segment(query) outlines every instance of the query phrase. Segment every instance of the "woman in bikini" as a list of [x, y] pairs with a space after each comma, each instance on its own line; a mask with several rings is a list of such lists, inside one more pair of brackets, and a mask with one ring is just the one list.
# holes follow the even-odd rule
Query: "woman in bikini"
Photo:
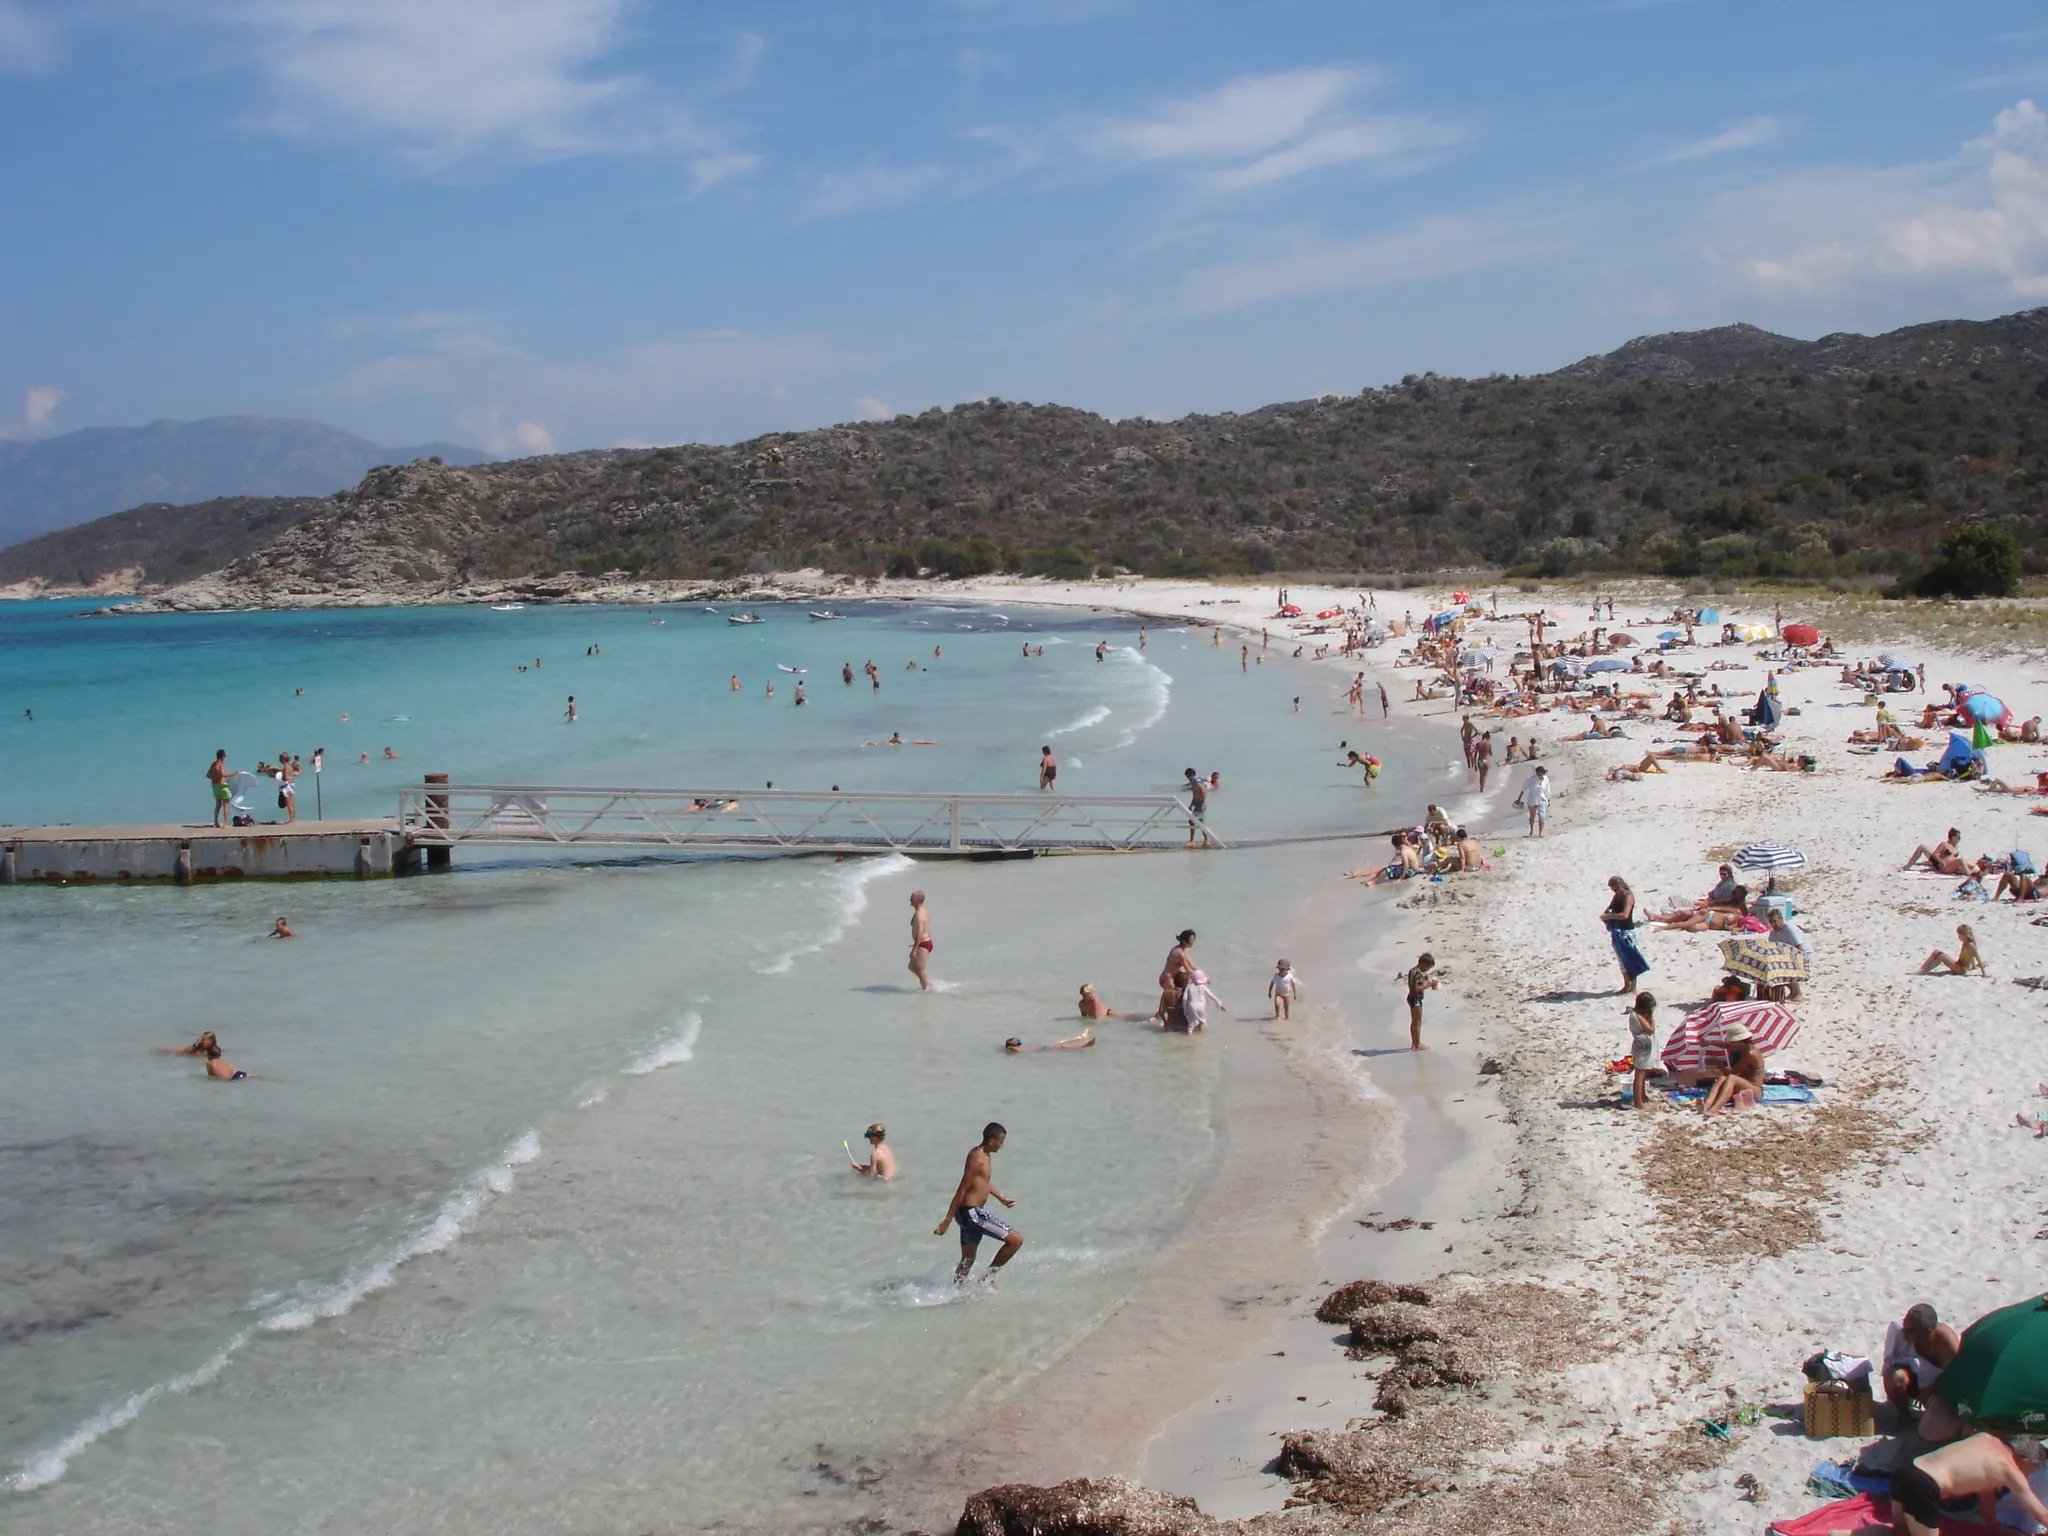
[[1739, 927], [1747, 904], [1748, 894], [1746, 887], [1736, 885], [1727, 904], [1716, 903], [1687, 912], [1675, 912], [1663, 914], [1653, 919], [1662, 931], [1684, 931], [1691, 932], [1735, 930]]
[[1919, 974], [1927, 974], [1939, 971], [1956, 975], [1967, 975], [1974, 971], [1988, 977], [1988, 971], [1978, 949], [1976, 937], [1970, 925], [1964, 924], [1956, 928], [1959, 945], [1958, 953], [1953, 958], [1938, 949], [1931, 952], [1919, 970]]

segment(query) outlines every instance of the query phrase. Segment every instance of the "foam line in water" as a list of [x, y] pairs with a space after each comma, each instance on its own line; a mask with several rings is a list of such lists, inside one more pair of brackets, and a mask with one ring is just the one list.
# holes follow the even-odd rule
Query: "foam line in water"
[[320, 1320], [345, 1315], [364, 1298], [391, 1285], [398, 1269], [417, 1257], [440, 1252], [452, 1246], [491, 1198], [513, 1188], [516, 1169], [539, 1155], [539, 1133], [529, 1128], [511, 1143], [497, 1161], [471, 1175], [440, 1207], [429, 1222], [379, 1257], [330, 1286], [266, 1316], [257, 1326], [264, 1332], [292, 1332], [305, 1330]]
[[1096, 706], [1068, 723], [1045, 734], [1050, 738], [1055, 738], [1089, 728], [1108, 719], [1112, 712], [1108, 706]]
[[56, 1444], [32, 1455], [0, 1482], [9, 1491], [28, 1492], [60, 1480], [75, 1457], [97, 1441], [133, 1423], [150, 1404], [168, 1394], [183, 1395], [213, 1382], [257, 1333], [301, 1331], [320, 1320], [345, 1315], [359, 1300], [389, 1285], [400, 1267], [416, 1257], [445, 1250], [452, 1245], [491, 1197], [512, 1189], [515, 1169], [539, 1156], [539, 1134], [530, 1128], [513, 1141], [496, 1162], [475, 1173], [443, 1203], [431, 1221], [383, 1255], [332, 1286], [274, 1311], [252, 1327], [243, 1329], [196, 1369], [141, 1389], [87, 1419]]
[[32, 1455], [0, 1482], [8, 1491], [29, 1492], [56, 1482], [64, 1475], [73, 1459], [100, 1439], [133, 1423], [148, 1405], [167, 1394], [183, 1395], [216, 1379], [234, 1356], [254, 1335], [255, 1329], [244, 1329], [197, 1369], [142, 1389], [84, 1421], [58, 1443]]
[[653, 1047], [624, 1069], [628, 1075], [643, 1075], [652, 1073], [668, 1066], [685, 1063], [692, 1060], [702, 1024], [701, 1016], [692, 1009], [685, 1014], [682, 1026], [677, 1034]]
[[866, 887], [872, 881], [913, 867], [914, 861], [904, 854], [892, 854], [850, 863], [830, 877], [837, 887], [833, 897], [833, 906], [817, 939], [786, 951], [761, 969], [761, 974], [775, 975], [788, 973], [801, 956], [817, 953], [838, 942], [857, 921], [867, 905]]
[[1127, 646], [1123, 652], [1132, 659], [1144, 674], [1148, 694], [1141, 707], [1143, 714], [1134, 724], [1128, 727], [1116, 746], [1120, 748], [1134, 746], [1139, 734], [1158, 723], [1166, 715], [1170, 702], [1172, 676]]

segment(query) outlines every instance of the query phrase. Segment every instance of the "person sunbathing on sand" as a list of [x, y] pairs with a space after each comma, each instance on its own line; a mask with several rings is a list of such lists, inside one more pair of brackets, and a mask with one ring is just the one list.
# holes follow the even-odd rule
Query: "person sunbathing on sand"
[[[2048, 1139], [2048, 1114], [2036, 1114], [2030, 1118], [2024, 1111], [2015, 1114], [2015, 1124], [2020, 1128], [2033, 1130], [2037, 1139]], [[2048, 1098], [2048, 1083], [2037, 1084], [2039, 1094], [2044, 1098]]]
[[1662, 767], [1657, 753], [1649, 752], [1635, 765], [1618, 765], [1608, 770], [1606, 777], [1610, 781], [1633, 780], [1647, 774], [1662, 774], [1666, 771]]
[[1724, 1030], [1728, 1064], [1725, 1072], [1717, 1078], [1702, 1106], [1703, 1114], [1714, 1114], [1734, 1105], [1760, 1101], [1764, 1083], [1765, 1070], [1763, 1060], [1746, 1028], [1738, 1023], [1730, 1023]]
[[1993, 900], [2002, 899], [2009, 891], [2015, 901], [2033, 901], [2041, 899], [2038, 875], [2013, 870], [2003, 873], [1992, 896]]
[[1989, 973], [1978, 949], [1976, 937], [1970, 925], [1962, 923], [1956, 930], [1959, 942], [1958, 952], [1953, 958], [1939, 950], [1932, 951], [1920, 968], [1918, 974], [1941, 973], [1957, 975], [1969, 975], [1973, 969], [1988, 978]]
[[1926, 845], [1918, 845], [1903, 866], [1904, 870], [1913, 870], [1917, 863], [1924, 860], [1928, 869], [1943, 874], [1960, 876], [1968, 872], [1957, 851], [1961, 836], [1959, 829], [1951, 827], [1947, 831], [1946, 836], [1930, 850]]
[[1748, 896], [1747, 888], [1739, 884], [1734, 886], [1725, 902], [1712, 901], [1689, 910], [1673, 911], [1653, 916], [1651, 921], [1664, 931], [1726, 931], [1738, 929], [1745, 913]]

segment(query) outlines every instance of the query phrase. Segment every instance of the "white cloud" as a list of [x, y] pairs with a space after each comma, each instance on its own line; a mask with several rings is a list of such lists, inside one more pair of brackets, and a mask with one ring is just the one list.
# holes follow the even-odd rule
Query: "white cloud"
[[0, 0], [0, 73], [41, 74], [54, 67], [57, 57], [57, 43], [55, 27], [48, 19], [10, 0]]
[[821, 174], [817, 179], [817, 188], [806, 209], [811, 217], [832, 217], [905, 203], [938, 181], [942, 174], [938, 166], [929, 164], [891, 169], [871, 160], [852, 170]]
[[555, 449], [555, 438], [542, 423], [531, 420], [520, 420], [508, 425], [498, 407], [469, 408], [457, 414], [457, 423], [487, 452], [499, 457], [529, 456], [550, 453]]
[[49, 423], [57, 407], [65, 397], [66, 391], [54, 385], [31, 386], [25, 393], [22, 416], [24, 423], [31, 434], [40, 433]]
[[1654, 158], [1650, 164], [1662, 166], [1757, 147], [1775, 140], [1780, 135], [1782, 124], [1773, 116], [1760, 116], [1743, 120], [1718, 133], [1681, 145]]
[[1395, 159], [1461, 142], [1466, 130], [1449, 122], [1406, 115], [1356, 114], [1349, 109], [1353, 98], [1377, 82], [1375, 73], [1351, 67], [1325, 66], [1233, 79], [1212, 92], [1164, 104], [1147, 117], [1100, 124], [1082, 134], [1083, 145], [1099, 158], [1129, 164], [1177, 164], [1187, 167], [1203, 185], [1218, 191], [1242, 190], [1336, 165]]
[[66, 391], [54, 385], [36, 385], [24, 391], [22, 410], [12, 421], [0, 417], [0, 441], [31, 439], [43, 435]]
[[2048, 300], [2048, 117], [2029, 99], [1997, 114], [1991, 133], [1970, 143], [1952, 161], [1882, 168], [1813, 170], [1721, 198], [1712, 211], [1704, 248], [1708, 261], [1743, 287], [1774, 297], [1837, 297], [1875, 286], [1908, 285], [1943, 289], [1944, 298], [1965, 291], [1996, 302]]
[[422, 407], [437, 410], [493, 453], [541, 453], [562, 443], [698, 441], [786, 414], [772, 403], [786, 398], [790, 381], [808, 384], [848, 363], [825, 339], [808, 336], [711, 332], [653, 341], [586, 358], [547, 358], [513, 345], [474, 317], [427, 312], [388, 320], [354, 320], [339, 328], [356, 338], [388, 333], [403, 345], [364, 360], [311, 393], [319, 400], [417, 415]]
[[600, 66], [618, 48], [626, 0], [232, 0], [222, 13], [249, 33], [276, 100], [264, 123], [275, 131], [306, 135], [329, 133], [393, 144], [415, 165], [433, 171], [482, 153], [518, 159], [555, 159], [594, 153], [666, 153], [690, 161], [699, 189], [753, 164], [679, 109], [650, 102], [641, 80]]
[[1220, 311], [1284, 297], [1380, 287], [1454, 274], [1521, 260], [1549, 247], [1538, 227], [1521, 221], [1485, 221], [1462, 214], [1434, 217], [1402, 232], [1347, 241], [1307, 243], [1292, 251], [1268, 258], [1222, 264], [1190, 273], [1182, 287], [1184, 306], [1197, 311]]
[[854, 402], [854, 408], [859, 419], [877, 421], [892, 419], [896, 413], [886, 401], [872, 395], [864, 395], [856, 398]]

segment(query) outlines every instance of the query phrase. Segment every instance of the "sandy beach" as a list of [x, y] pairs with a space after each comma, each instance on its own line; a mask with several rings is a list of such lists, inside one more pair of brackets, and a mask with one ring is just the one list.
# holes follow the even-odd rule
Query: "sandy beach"
[[[1267, 1326], [1202, 1335], [1203, 1360], [1170, 1373], [1081, 1347], [1097, 1397], [1118, 1403], [1127, 1430], [1077, 1457], [976, 1458], [1014, 1483], [1122, 1475], [1195, 1502], [1166, 1501], [1114, 1481], [1063, 1489], [1066, 1529], [1458, 1531], [1754, 1530], [1828, 1502], [1805, 1485], [1817, 1461], [1854, 1459], [1873, 1439], [1808, 1440], [1801, 1432], [1802, 1360], [1824, 1348], [1877, 1357], [1887, 1324], [1923, 1300], [1956, 1326], [2039, 1291], [2047, 1155], [2013, 1117], [2042, 1111], [2039, 998], [2010, 982], [2048, 969], [2032, 905], [1952, 900], [1956, 880], [1901, 872], [1908, 851], [1958, 826], [1967, 858], [2041, 847], [2030, 797], [1882, 778], [1895, 753], [1853, 753], [1846, 738], [1875, 713], [1832, 665], [1778, 673], [1784, 753], [1813, 755], [1814, 773], [1683, 763], [1629, 783], [1606, 776], [1673, 737], [1659, 718], [1628, 723], [1626, 740], [1570, 741], [1585, 717], [1558, 712], [1495, 726], [1539, 735], [1554, 784], [1548, 836], [1528, 839], [1511, 800], [1525, 771], [1497, 767], [1483, 834], [1493, 872], [1366, 893], [1336, 880], [1303, 895], [1330, 918], [1339, 1031], [1361, 1053], [1404, 1125], [1401, 1155], [1363, 1173], [1284, 1298], [1260, 1297]], [[1600, 918], [1611, 874], [1627, 878], [1646, 912], [1692, 904], [1735, 848], [1757, 841], [1794, 845], [1810, 862], [1780, 879], [1814, 948], [1813, 976], [1795, 1004], [1800, 1036], [1768, 1063], [1820, 1079], [1813, 1102], [1742, 1110], [1708, 1119], [1653, 1090], [1645, 1113], [1624, 1108], [1607, 1063], [1629, 1051], [1617, 970]], [[948, 585], [953, 601], [1083, 603], [1280, 633], [1269, 589], [1161, 582], [1059, 585], [984, 581]], [[1416, 1373], [1396, 1327], [1384, 1346], [1313, 1315], [1331, 1286], [1362, 1279], [1427, 1284], [1437, 1336], [1486, 1368]], [[1925, 666], [1927, 690], [1890, 701], [1908, 729], [1942, 682], [1971, 682], [2033, 714], [2039, 664], [2014, 644], [2000, 654], [1930, 649], [1903, 609], [1891, 649]], [[1641, 931], [1663, 1040], [1720, 978], [1719, 934]], [[1773, 668], [1755, 644], [1677, 652], [1671, 664], [1725, 690], [1730, 710], [1752, 703]], [[1452, 973], [1430, 1008], [1431, 1053], [1409, 1057], [1393, 971], [1427, 945]], [[1387, 683], [1398, 716], [1453, 731], [1447, 703], [1415, 704], [1401, 639], [1329, 667]], [[1590, 629], [1583, 593], [1501, 594], [1501, 621], [1472, 625], [1510, 655], [1527, 628], [1509, 612], [1556, 610], [1552, 641]], [[1931, 949], [1955, 950], [1957, 922], [1974, 924], [1991, 977], [1914, 974]], [[1676, 588], [1616, 593], [1617, 627], [1663, 626]], [[1367, 905], [1392, 901], [1398, 921], [1367, 954], [1340, 954]], [[2017, 743], [1988, 750], [1993, 774], [2031, 787], [2045, 751]], [[971, 1505], [966, 1530], [1032, 1505], [1022, 1490]], [[1418, 591], [1374, 593], [1382, 617], [1439, 607]], [[1128, 1426], [1190, 1386], [1201, 1393], [1142, 1437]], [[1293, 598], [1311, 613], [1358, 594], [1296, 587]], [[1386, 1414], [1395, 1359], [1421, 1385]], [[1221, 1315], [1255, 1310], [1213, 1284], [1200, 1299]], [[1724, 619], [1772, 623], [1767, 607], [1720, 601]], [[1930, 762], [1947, 739], [1938, 729], [1908, 757]], [[1661, 705], [1670, 686], [1616, 674]], [[1118, 1372], [1149, 1371], [1143, 1391]]]

